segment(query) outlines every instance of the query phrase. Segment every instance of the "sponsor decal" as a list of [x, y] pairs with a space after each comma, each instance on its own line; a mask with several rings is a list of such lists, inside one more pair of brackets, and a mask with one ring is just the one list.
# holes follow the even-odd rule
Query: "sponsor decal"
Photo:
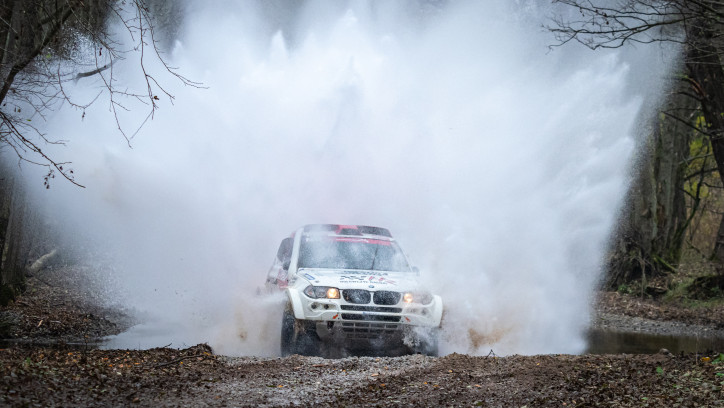
[[387, 284], [392, 285], [396, 285], [397, 283], [396, 281], [382, 277], [377, 276], [359, 275], [343, 275], [338, 279], [342, 283], [371, 283], [385, 285]]
[[308, 280], [312, 281], [316, 279], [315, 277], [309, 274], [304, 274], [304, 277]]

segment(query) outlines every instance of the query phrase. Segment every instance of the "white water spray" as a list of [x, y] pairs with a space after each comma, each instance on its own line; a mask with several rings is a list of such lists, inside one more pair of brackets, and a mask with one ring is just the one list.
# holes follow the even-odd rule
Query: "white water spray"
[[[64, 224], [69, 236], [92, 241], [99, 252], [108, 253], [123, 296], [114, 300], [142, 314], [146, 322], [110, 344], [125, 347], [146, 347], [207, 342], [218, 351], [231, 354], [274, 355], [278, 350], [279, 313], [275, 301], [256, 297], [280, 240], [302, 224], [324, 222], [378, 225], [390, 228], [446, 304], [442, 353], [581, 353], [585, 348], [584, 334], [606, 245], [626, 191], [642, 101], [658, 92], [656, 81], [665, 71], [652, 49], [638, 50], [639, 54], [594, 53], [568, 46], [548, 53], [551, 36], [539, 28], [549, 9], [501, 0], [484, 4], [458, 2], [444, 6], [391, 2], [313, 2], [296, 9], [280, 31], [267, 12], [248, 2], [195, 8], [170, 58], [190, 78], [202, 81], [209, 89], [172, 87], [176, 105], [166, 103], [127, 148], [103, 102], [89, 109], [82, 123], [77, 112], [64, 109], [53, 118], [47, 130], [72, 143], [53, 153], [72, 160], [77, 178], [87, 189], [57, 183], [37, 195]], [[131, 63], [117, 66], [118, 79], [140, 85]], [[81, 83], [73, 92], [81, 97], [89, 85]], [[128, 120], [139, 124], [146, 112]], [[35, 175], [28, 185], [41, 188]]]

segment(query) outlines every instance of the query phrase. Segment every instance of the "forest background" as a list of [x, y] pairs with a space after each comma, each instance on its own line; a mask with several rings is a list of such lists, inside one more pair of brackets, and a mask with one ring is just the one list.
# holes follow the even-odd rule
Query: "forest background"
[[[658, 114], [642, 125], [644, 145], [621, 217], [621, 222], [612, 239], [601, 288], [689, 304], [720, 303], [724, 297], [724, 68], [721, 60], [724, 49], [724, 3], [717, 1], [641, 1], [637, 0], [605, 1], [560, 0], [556, 4], [577, 11], [551, 21], [552, 46], [573, 46], [566, 43], [578, 42], [592, 49], [621, 47], [629, 43], [680, 43], [682, 52]], [[113, 62], [77, 51], [90, 46], [114, 59], [125, 57], [113, 35], [105, 30], [108, 18], [122, 18], [128, 31], [138, 38], [137, 47], [162, 58], [183, 11], [179, 2], [152, 0], [115, 1], [109, 0], [1, 0], [0, 7], [0, 149], [3, 153], [0, 169], [0, 304], [7, 304], [23, 291], [25, 279], [47, 263], [66, 260], [78, 255], [59, 248], [56, 230], [29, 206], [20, 182], [13, 175], [12, 166], [41, 166], [48, 170], [43, 182], [49, 188], [56, 182], [70, 182], [83, 189], [82, 180], [75, 181], [71, 165], [43, 153], [46, 144], [64, 143], [38, 131], [27, 118], [33, 115], [41, 116], [62, 103], [74, 103], [63, 93], [63, 84], [111, 71]], [[150, 71], [146, 77], [148, 91], [134, 96], [147, 102], [149, 116], [153, 115], [159, 95], [166, 93]], [[118, 89], [111, 78], [104, 90], [111, 95], [127, 95], [125, 89]], [[197, 85], [166, 66], [176, 79], [192, 87]], [[128, 137], [126, 129], [119, 125], [120, 137]]]

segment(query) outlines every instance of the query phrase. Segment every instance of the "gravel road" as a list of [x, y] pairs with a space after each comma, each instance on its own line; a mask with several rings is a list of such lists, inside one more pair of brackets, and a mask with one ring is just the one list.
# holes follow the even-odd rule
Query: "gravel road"
[[[72, 271], [61, 271], [56, 274], [46, 273], [42, 280], [30, 279], [28, 292], [13, 304], [0, 310], [0, 323], [5, 337], [10, 339], [0, 351], [0, 406], [192, 406], [408, 406], [423, 407], [456, 406], [527, 407], [538, 406], [679, 406], [683, 407], [724, 406], [724, 356], [715, 351], [699, 354], [655, 354], [565, 355], [482, 357], [454, 354], [436, 358], [417, 355], [400, 357], [352, 357], [337, 359], [295, 356], [279, 358], [232, 357], [217, 355], [204, 344], [182, 350], [163, 348], [147, 350], [100, 350], [62, 344], [119, 332], [130, 324], [120, 312], [97, 307], [88, 294], [71, 292], [59, 279], [73, 276]], [[597, 324], [599, 328], [666, 334], [696, 332], [721, 333], [724, 314], [720, 309], [692, 310], [612, 293], [602, 293], [598, 303]]]
[[332, 360], [313, 357], [292, 356], [284, 358], [227, 357], [214, 355], [208, 346], [200, 345], [185, 350], [155, 349], [140, 351], [112, 350], [61, 350], [57, 348], [17, 347], [0, 350], [0, 406], [182, 406], [187, 407], [259, 406], [263, 407], [294, 406], [334, 407], [345, 406], [412, 406], [419, 407], [464, 406], [516, 407], [527, 406], [623, 406], [627, 407], [660, 406], [683, 407], [724, 406], [724, 366], [716, 355], [676, 356], [669, 354], [641, 355], [546, 355], [542, 356], [476, 357], [454, 354], [438, 358], [417, 355], [391, 358], [353, 357]]

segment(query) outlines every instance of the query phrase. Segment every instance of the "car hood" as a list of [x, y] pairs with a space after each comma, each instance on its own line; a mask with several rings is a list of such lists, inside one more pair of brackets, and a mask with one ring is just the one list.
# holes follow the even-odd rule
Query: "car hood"
[[327, 286], [336, 287], [340, 289], [354, 289], [406, 291], [419, 289], [418, 277], [415, 273], [374, 271], [364, 270], [338, 270], [305, 268], [298, 271], [298, 277], [316, 286]]

